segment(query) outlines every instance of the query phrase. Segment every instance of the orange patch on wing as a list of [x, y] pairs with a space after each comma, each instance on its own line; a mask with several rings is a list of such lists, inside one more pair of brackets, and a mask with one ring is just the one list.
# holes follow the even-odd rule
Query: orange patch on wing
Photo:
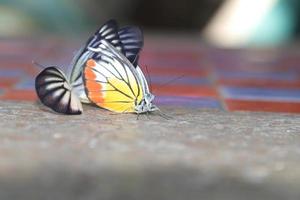
[[[89, 92], [88, 96], [90, 100], [93, 100], [91, 101], [97, 104], [99, 104], [103, 103], [104, 101], [103, 97], [100, 95], [103, 93], [98, 92], [100, 93]], [[98, 105], [100, 106], [102, 105]]]
[[96, 66], [96, 64], [94, 60], [90, 59], [86, 62], [86, 66], [84, 70], [85, 77], [88, 79], [90, 79], [94, 80], [96, 77], [96, 76], [93, 70], [91, 69]]
[[97, 91], [99, 91], [100, 92], [102, 88], [102, 85], [101, 84], [94, 81], [88, 80], [86, 82], [86, 86], [89, 91], [94, 91], [92, 92]]
[[96, 62], [92, 59], [89, 59], [86, 63], [87, 67], [94, 68], [92, 67], [96, 66]]
[[97, 104], [102, 104], [104, 99], [103, 99], [101, 90], [102, 88], [102, 87], [101, 83], [98, 83], [94, 80], [96, 79], [96, 75], [94, 71], [92, 69], [96, 66], [96, 62], [92, 59], [90, 59], [86, 62], [86, 66], [84, 70], [84, 74], [86, 79], [85, 82], [85, 86], [88, 91], [88, 96], [91, 101]]

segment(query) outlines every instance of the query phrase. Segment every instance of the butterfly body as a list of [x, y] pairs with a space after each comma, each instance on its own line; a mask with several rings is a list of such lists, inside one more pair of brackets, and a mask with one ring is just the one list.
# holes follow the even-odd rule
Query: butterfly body
[[131, 112], [139, 114], [153, 111], [157, 109], [152, 103], [154, 96], [149, 91], [148, 85], [144, 76], [139, 67], [139, 66], [134, 67], [132, 63], [113, 46], [104, 39], [98, 49], [88, 48], [92, 51], [101, 54], [102, 60], [97, 62], [93, 59], [89, 60], [84, 68], [83, 79], [86, 86], [86, 93], [89, 99], [97, 105], [112, 111], [119, 112]]
[[[58, 71], [60, 80], [63, 85], [64, 92], [71, 95], [61, 98], [51, 96], [56, 101], [63, 101], [64, 103], [56, 104], [44, 98], [42, 87], [45, 90], [53, 95], [62, 88], [56, 87], [50, 82], [41, 84], [40, 77], [47, 79], [49, 72], [53, 72], [53, 68], [46, 68], [37, 76], [36, 83], [36, 91], [42, 103], [51, 108], [57, 112], [68, 114], [81, 114], [82, 108], [77, 102], [94, 104], [100, 107], [114, 112], [123, 113], [136, 113], [138, 114], [151, 112], [159, 110], [153, 103], [154, 97], [149, 90], [146, 78], [137, 63], [140, 51], [143, 45], [143, 39], [141, 31], [135, 27], [127, 27], [119, 29], [115, 21], [111, 19], [99, 29], [87, 42], [85, 46], [81, 48], [74, 58], [71, 64], [71, 71], [67, 79], [59, 69]], [[74, 108], [56, 108], [57, 105], [62, 106], [62, 105], [74, 107]], [[73, 101], [67, 101], [67, 97], [73, 98]], [[78, 99], [75, 103], [74, 99], [77, 95]], [[75, 110], [80, 112], [69, 112]], [[50, 90], [49, 87], [54, 89]]]

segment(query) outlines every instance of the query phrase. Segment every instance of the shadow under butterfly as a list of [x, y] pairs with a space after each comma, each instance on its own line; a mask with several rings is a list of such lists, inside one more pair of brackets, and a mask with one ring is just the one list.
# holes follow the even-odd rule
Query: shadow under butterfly
[[133, 26], [126, 27], [119, 29], [116, 20], [110, 20], [100, 27], [100, 28], [87, 42], [85, 46], [80, 49], [73, 59], [67, 77], [56, 67], [48, 67], [38, 74], [35, 81], [36, 92], [41, 102], [48, 107], [59, 113], [75, 115], [82, 113], [82, 103], [93, 104], [108, 110], [119, 113], [135, 113], [139, 114], [157, 111], [161, 113], [158, 107], [153, 104], [154, 96], [149, 89], [147, 81], [142, 71], [138, 65], [139, 54], [143, 46], [143, 35], [140, 29]]

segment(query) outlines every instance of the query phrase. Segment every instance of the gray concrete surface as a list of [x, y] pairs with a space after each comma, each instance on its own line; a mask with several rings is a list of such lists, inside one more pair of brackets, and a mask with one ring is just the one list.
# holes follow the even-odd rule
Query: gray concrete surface
[[170, 120], [166, 120], [158, 116], [151, 115], [149, 119], [145, 116], [141, 116], [138, 121], [135, 115], [129, 114], [118, 115], [89, 106], [84, 107], [84, 114], [80, 116], [64, 116], [51, 113], [38, 104], [0, 101], [0, 200], [12, 199], [33, 200], [37, 199], [50, 200], [75, 200], [79, 199], [90, 200], [98, 199], [111, 200], [157, 200], [220, 199], [224, 200], [241, 199], [300, 199], [300, 116], [287, 114], [238, 112], [233, 113], [211, 110], [162, 107], [163, 111], [174, 117]]

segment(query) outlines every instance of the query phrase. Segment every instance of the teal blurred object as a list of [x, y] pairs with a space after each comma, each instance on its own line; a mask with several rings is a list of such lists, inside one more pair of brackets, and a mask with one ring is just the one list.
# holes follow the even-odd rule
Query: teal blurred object
[[[88, 21], [84, 11], [80, 7], [80, 1], [68, 0], [0, 0], [0, 7], [3, 11], [8, 10], [7, 12], [1, 12], [0, 14], [0, 18], [3, 17], [7, 20], [1, 23], [6, 23], [12, 29], [11, 31], [14, 36], [13, 30], [15, 28], [17, 31], [24, 30], [24, 32], [30, 32], [26, 28], [36, 28], [36, 30], [32, 30], [32, 32], [37, 31], [46, 31], [50, 33], [54, 32], [57, 33], [70, 32], [70, 30], [79, 30], [88, 26]], [[24, 25], [24, 27], [15, 27], [10, 23], [16, 23], [20, 26]], [[9, 13], [9, 16], [2, 16], [5, 14]], [[30, 23], [30, 27], [25, 26]], [[19, 19], [20, 23], [17, 23]]]
[[299, 1], [295, 0], [278, 0], [276, 4], [269, 12], [265, 17], [258, 25], [255, 31], [249, 40], [249, 44], [260, 45], [267, 45], [280, 44], [288, 41], [292, 37], [296, 30], [296, 26], [299, 9]]

